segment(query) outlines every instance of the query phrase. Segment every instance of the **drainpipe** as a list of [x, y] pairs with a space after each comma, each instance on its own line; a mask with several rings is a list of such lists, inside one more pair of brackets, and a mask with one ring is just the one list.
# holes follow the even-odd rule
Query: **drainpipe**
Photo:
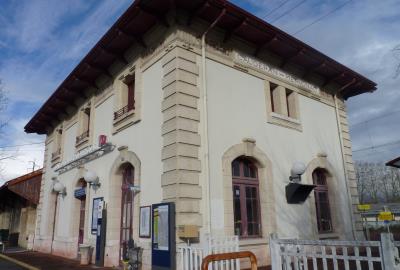
[[356, 241], [355, 228], [354, 219], [352, 206], [352, 202], [351, 195], [349, 187], [347, 170], [346, 167], [346, 163], [344, 149], [343, 140], [341, 130], [340, 116], [339, 111], [337, 95], [347, 88], [352, 85], [357, 81], [354, 77], [353, 80], [342, 87], [333, 95], [332, 96], [334, 100], [336, 114], [336, 118], [339, 137], [341, 154], [342, 158], [343, 168], [344, 172], [346, 189], [348, 197], [348, 206], [349, 208], [352, 227], [352, 233], [353, 239], [355, 239]]
[[209, 158], [209, 152], [208, 129], [208, 106], [207, 102], [206, 69], [206, 36], [211, 29], [215, 26], [225, 13], [226, 9], [224, 8], [219, 15], [214, 21], [206, 30], [201, 37], [201, 43], [202, 49], [201, 53], [202, 63], [202, 78], [203, 106], [204, 116], [203, 123], [205, 151], [204, 155], [205, 163], [205, 172], [207, 180], [206, 192], [207, 194], [208, 223], [207, 225], [208, 229], [208, 233], [211, 234], [211, 204], [210, 199], [211, 201], [210, 190], [210, 181]]
[[58, 193], [56, 194], [55, 207], [53, 219], [52, 237], [51, 243], [51, 247], [50, 254], [54, 253], [53, 252], [53, 244], [55, 236], [55, 232], [56, 220], [57, 211], [58, 199], [59, 195]]

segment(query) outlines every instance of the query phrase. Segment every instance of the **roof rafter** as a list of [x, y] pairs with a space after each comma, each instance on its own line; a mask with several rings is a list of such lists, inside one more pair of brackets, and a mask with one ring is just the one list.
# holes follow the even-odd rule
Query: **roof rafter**
[[228, 42], [231, 38], [239, 29], [247, 24], [247, 18], [242, 18], [242, 20], [240, 20], [238, 24], [237, 24], [232, 28], [226, 31], [224, 36], [223, 43], [224, 43]]
[[273, 36], [263, 43], [257, 46], [257, 47], [253, 55], [256, 57], [258, 56], [261, 51], [262, 50], [266, 48], [270, 48], [269, 47], [272, 43], [277, 41], [279, 36], [275, 35]]
[[111, 78], [113, 78], [112, 74], [108, 71], [108, 69], [101, 67], [101, 66], [86, 62], [84, 62], [84, 66], [85, 64], [87, 68], [94, 70], [103, 74]]
[[114, 57], [121, 62], [125, 64], [128, 64], [128, 60], [124, 57], [124, 53], [122, 51], [122, 53], [105, 47], [103, 46], [99, 46], [99, 48], [102, 52], [112, 56]]
[[144, 48], [147, 48], [147, 45], [143, 39], [144, 38], [140, 35], [137, 35], [129, 33], [119, 28], [117, 29], [118, 35], [122, 35], [127, 37], [134, 41]]
[[189, 15], [186, 23], [188, 26], [192, 24], [193, 18], [198, 14], [202, 12], [211, 5], [207, 2], [209, 1], [204, 1], [195, 7], [194, 9]]
[[283, 59], [282, 63], [280, 64], [280, 68], [282, 68], [287, 64], [300, 55], [304, 54], [306, 51], [306, 49], [304, 48], [300, 48], [300, 49], [296, 51], [296, 52], [289, 56]]
[[94, 80], [87, 80], [81, 77], [79, 77], [75, 75], [72, 76], [73, 80], [85, 83], [88, 86], [95, 88], [97, 90], [99, 90], [99, 88], [95, 82]]
[[162, 13], [158, 11], [157, 10], [143, 5], [143, 1], [140, 1], [138, 5], [138, 6], [140, 9], [142, 11], [156, 18], [158, 22], [159, 22], [163, 25], [168, 28], [170, 26], [164, 13]]
[[342, 78], [347, 74], [344, 72], [342, 72], [338, 74], [325, 80], [325, 81], [322, 86], [322, 87], [326, 87], [326, 86], [340, 78]]

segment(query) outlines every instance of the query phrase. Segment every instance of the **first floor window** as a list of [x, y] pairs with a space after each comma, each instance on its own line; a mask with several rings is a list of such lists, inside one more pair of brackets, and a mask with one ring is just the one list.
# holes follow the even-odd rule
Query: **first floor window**
[[234, 219], [234, 228], [235, 234], [243, 238], [261, 236], [261, 222], [260, 213], [259, 190], [259, 186], [258, 173], [256, 165], [250, 159], [239, 157], [232, 162], [233, 197]]

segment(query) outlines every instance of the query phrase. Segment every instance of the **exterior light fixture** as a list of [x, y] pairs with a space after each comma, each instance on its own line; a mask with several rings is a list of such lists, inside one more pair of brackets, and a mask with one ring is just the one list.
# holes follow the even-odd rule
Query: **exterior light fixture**
[[289, 178], [290, 182], [286, 185], [285, 189], [287, 202], [290, 204], [299, 204], [304, 202], [308, 197], [311, 192], [315, 187], [314, 185], [302, 184], [301, 181], [301, 177], [304, 173], [306, 169], [305, 163], [297, 161], [293, 163], [291, 170]]
[[97, 190], [101, 185], [99, 181], [99, 178], [95, 172], [87, 170], [84, 175], [84, 179], [89, 185], [89, 186], [93, 187], [94, 190]]
[[304, 163], [299, 161], [297, 161], [293, 163], [291, 170], [291, 174], [289, 178], [290, 181], [295, 182], [301, 182], [301, 175], [305, 173], [306, 167]]
[[129, 190], [136, 193], [140, 191], [140, 189], [141, 191], [140, 186], [136, 185], [129, 185]]
[[66, 187], [60, 182], [56, 180], [54, 183], [53, 187], [53, 191], [59, 194], [60, 195], [65, 196], [66, 194]]

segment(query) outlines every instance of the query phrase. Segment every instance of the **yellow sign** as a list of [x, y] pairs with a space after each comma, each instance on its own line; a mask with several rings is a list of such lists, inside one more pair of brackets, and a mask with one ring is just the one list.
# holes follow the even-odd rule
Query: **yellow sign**
[[391, 221], [393, 220], [393, 216], [392, 212], [380, 212], [378, 216], [378, 219], [381, 221]]
[[362, 211], [366, 211], [371, 209], [371, 205], [369, 204], [359, 204], [358, 206], [358, 210]]

